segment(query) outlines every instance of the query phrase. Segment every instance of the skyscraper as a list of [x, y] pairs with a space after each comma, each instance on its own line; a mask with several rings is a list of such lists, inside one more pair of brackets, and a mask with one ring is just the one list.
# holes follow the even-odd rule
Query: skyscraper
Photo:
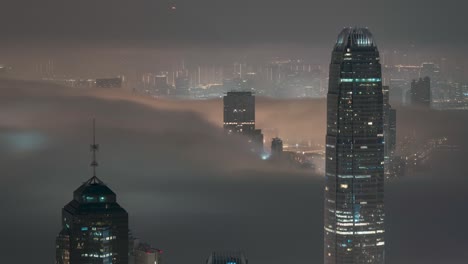
[[271, 155], [274, 156], [280, 156], [282, 154], [283, 150], [283, 142], [280, 138], [276, 137], [272, 139], [271, 146]]
[[371, 32], [365, 28], [345, 28], [339, 35], [332, 53], [327, 100], [326, 172], [325, 184], [324, 215], [324, 263], [330, 264], [341, 263], [384, 263], [384, 146], [383, 123], [383, 101], [381, 71], [381, 65], [379, 61], [379, 53]]
[[263, 151], [263, 135], [260, 129], [255, 129], [255, 98], [251, 92], [228, 92], [223, 100], [224, 104], [224, 128], [228, 134], [235, 134], [235, 133], [247, 136], [249, 140], [253, 144], [256, 151]]
[[418, 79], [420, 80], [413, 80], [411, 84], [410, 96], [411, 98], [411, 105], [424, 107], [426, 108], [430, 108], [431, 104], [431, 80], [428, 76], [423, 78]]
[[91, 146], [94, 158], [92, 164], [94, 171], [94, 175], [87, 181], [74, 191], [73, 200], [66, 205], [62, 210], [62, 230], [57, 238], [56, 251], [56, 264], [128, 264], [129, 240], [128, 213], [116, 202], [116, 194], [99, 179], [96, 177], [95, 170], [97, 164], [95, 154], [99, 146], [94, 143]]

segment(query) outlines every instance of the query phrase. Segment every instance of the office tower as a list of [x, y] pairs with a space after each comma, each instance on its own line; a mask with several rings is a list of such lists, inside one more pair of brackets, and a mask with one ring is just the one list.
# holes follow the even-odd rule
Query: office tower
[[73, 192], [73, 200], [66, 205], [62, 210], [62, 230], [57, 238], [56, 251], [56, 264], [128, 264], [129, 242], [128, 213], [116, 202], [116, 194], [99, 179], [95, 175], [97, 164], [95, 157], [99, 146], [94, 143], [91, 146], [94, 158], [92, 163], [94, 175]]
[[251, 92], [228, 92], [226, 96], [225, 95], [223, 99], [224, 105], [224, 127], [230, 135], [232, 133], [248, 134], [252, 133], [255, 129], [255, 98]]
[[386, 164], [389, 162], [395, 150], [396, 138], [396, 110], [391, 107], [390, 102], [390, 86], [382, 86], [383, 100], [383, 128], [384, 134], [385, 150], [384, 152]]
[[263, 135], [260, 129], [255, 129], [255, 98], [251, 92], [228, 92], [226, 96], [223, 97], [224, 107], [224, 129], [229, 134], [239, 134], [247, 136], [249, 138], [249, 142], [253, 144], [252, 150], [256, 152], [263, 152]]
[[343, 263], [370, 263], [379, 264], [384, 263], [384, 143], [383, 130], [383, 100], [381, 76], [381, 66], [379, 60], [379, 53], [371, 32], [365, 28], [345, 28], [339, 35], [332, 53], [327, 101], [326, 169], [324, 209], [324, 263], [330, 264]]
[[161, 264], [161, 259], [162, 251], [158, 249], [154, 248], [153, 248], [149, 245], [144, 243], [140, 243], [134, 250], [134, 257], [135, 259], [134, 264]]
[[189, 78], [180, 76], [175, 79], [175, 95], [178, 96], [189, 96], [190, 90], [190, 82]]
[[423, 77], [425, 78], [421, 78], [418, 80], [413, 80], [411, 84], [410, 96], [411, 98], [411, 105], [416, 106], [424, 107], [426, 108], [430, 108], [431, 104], [431, 81], [429, 77]]
[[283, 143], [281, 139], [277, 137], [275, 138], [273, 138], [271, 144], [271, 155], [274, 156], [280, 156], [282, 154], [283, 150]]
[[432, 107], [437, 108], [443, 108], [445, 104], [443, 101], [450, 100], [451, 96], [451, 91], [450, 87], [444, 79], [443, 81], [443, 75], [440, 69], [439, 65], [432, 62], [426, 62], [422, 63], [419, 77], [424, 79], [425, 77], [429, 77], [430, 81], [430, 96]]
[[403, 79], [390, 79], [389, 84], [389, 86], [392, 91], [389, 96], [390, 97], [390, 101], [395, 102], [398, 104], [405, 104], [407, 100], [406, 95], [407, 91], [410, 87], [409, 80]]
[[206, 264], [248, 264], [248, 261], [245, 256], [242, 252], [213, 252], [209, 257], [206, 262]]

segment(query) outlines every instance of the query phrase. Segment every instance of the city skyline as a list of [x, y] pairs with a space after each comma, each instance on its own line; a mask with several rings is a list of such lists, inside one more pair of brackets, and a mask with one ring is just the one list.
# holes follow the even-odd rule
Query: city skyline
[[466, 158], [468, 154], [468, 29], [463, 27], [467, 3], [457, 0], [363, 0], [352, 2], [344, 0], [195, 0], [88, 0], [74, 1], [52, 0], [28, 1], [5, 0], [0, 11], [0, 173], [0, 204], [2, 232], [0, 263], [35, 264], [250, 264], [306, 263], [311, 264], [464, 264], [468, 261], [467, 214], [464, 210], [468, 185]]

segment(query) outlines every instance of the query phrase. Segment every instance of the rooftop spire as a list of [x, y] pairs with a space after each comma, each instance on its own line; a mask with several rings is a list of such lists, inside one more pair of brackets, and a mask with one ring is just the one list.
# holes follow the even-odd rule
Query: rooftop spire
[[91, 145], [90, 146], [91, 151], [93, 152], [92, 161], [90, 165], [92, 168], [93, 166], [93, 177], [96, 177], [96, 168], [98, 165], [98, 163], [96, 159], [96, 153], [99, 149], [99, 144], [96, 144], [95, 125], [95, 120], [93, 117], [93, 144]]

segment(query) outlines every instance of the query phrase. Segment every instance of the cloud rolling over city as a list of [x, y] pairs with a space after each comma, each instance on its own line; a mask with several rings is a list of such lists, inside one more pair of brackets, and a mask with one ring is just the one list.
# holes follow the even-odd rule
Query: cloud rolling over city
[[459, 264], [467, 262], [468, 228], [466, 224], [468, 133], [468, 29], [464, 26], [468, 2], [456, 0], [314, 0], [48, 0], [30, 1], [4, 0], [0, 9], [0, 204], [1, 216], [0, 263], [75, 264], [269, 264], [289, 263], [332, 264]]
[[[30, 250], [38, 263], [50, 263], [53, 259], [54, 240], [60, 221], [60, 208], [71, 199], [71, 192], [91, 176], [89, 145], [91, 141], [91, 118], [97, 119], [97, 139], [102, 148], [98, 153], [98, 174], [118, 195], [118, 202], [130, 212], [130, 227], [133, 234], [165, 250], [165, 261], [175, 263], [190, 261], [203, 262], [211, 250], [239, 249], [245, 251], [251, 261], [262, 263], [281, 261], [316, 262], [321, 261], [323, 176], [308, 172], [261, 161], [243, 148], [244, 142], [239, 138], [225, 138], [220, 124], [221, 100], [189, 102], [183, 101], [159, 101], [129, 96], [124, 92], [84, 90], [80, 91], [46, 83], [5, 80], [0, 83], [2, 124], [0, 131], [2, 170], [1, 209], [6, 212], [3, 225], [18, 227], [4, 229], [3, 259], [8, 262], [13, 261], [22, 250], [21, 241], [28, 240], [37, 245]], [[391, 182], [386, 187], [388, 259], [390, 263], [463, 263], [467, 256], [464, 252], [463, 224], [468, 217], [463, 210], [467, 181], [464, 176], [463, 158], [466, 154], [464, 136], [468, 131], [466, 113], [430, 112], [406, 108], [399, 110], [402, 117], [397, 125], [404, 131], [426, 132], [427, 138], [446, 134], [453, 144], [461, 144], [463, 150], [453, 153], [446, 153], [431, 162], [431, 168], [421, 174]], [[319, 100], [259, 100], [257, 111], [264, 127], [275, 126], [289, 137], [301, 137], [302, 133], [296, 134], [287, 127], [300, 127], [310, 132], [312, 138], [324, 138], [324, 125], [313, 128], [302, 124], [324, 119], [324, 102]], [[16, 136], [22, 143], [17, 145], [12, 141]], [[293, 114], [294, 118], [285, 119], [285, 113]], [[11, 209], [11, 202], [15, 202], [15, 210]]]

